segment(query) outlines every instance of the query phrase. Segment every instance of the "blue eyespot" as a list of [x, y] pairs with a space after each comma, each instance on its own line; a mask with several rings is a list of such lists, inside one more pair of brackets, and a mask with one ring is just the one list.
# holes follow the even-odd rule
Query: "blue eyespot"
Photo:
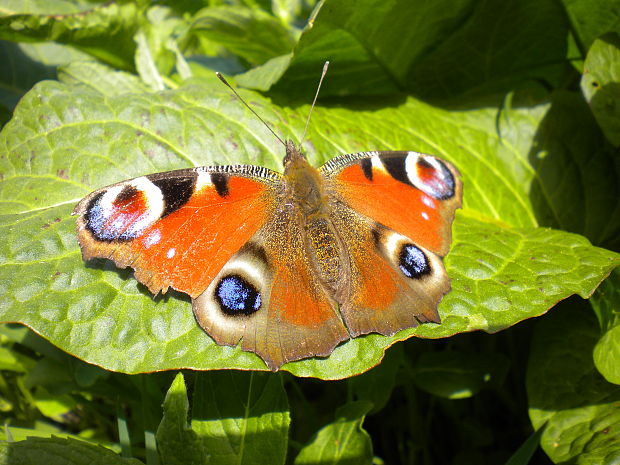
[[228, 275], [220, 280], [215, 291], [215, 295], [221, 309], [225, 314], [233, 316], [244, 315], [249, 315], [257, 311], [261, 305], [261, 296], [254, 286], [249, 283], [238, 275]]
[[424, 275], [429, 274], [431, 270], [428, 260], [424, 252], [412, 244], [405, 244], [402, 248], [399, 255], [399, 268], [407, 278], [420, 278]]

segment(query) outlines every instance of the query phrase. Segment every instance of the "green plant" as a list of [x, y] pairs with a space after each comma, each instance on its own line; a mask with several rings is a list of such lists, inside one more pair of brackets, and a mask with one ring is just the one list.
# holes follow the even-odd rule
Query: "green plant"
[[[305, 1], [171, 2], [57, 2], [22, 4], [0, 0], [0, 122], [0, 320], [10, 322], [0, 332], [0, 413], [7, 424], [0, 450], [0, 463], [127, 463], [168, 464], [207, 463], [506, 463], [528, 463], [539, 438], [543, 449], [532, 460], [540, 463], [615, 463], [620, 458], [620, 274], [611, 271], [620, 263], [619, 125], [620, 83], [619, 13], [613, 0], [404, 1], [324, 1], [314, 7]], [[448, 158], [463, 172], [465, 202], [454, 223], [452, 252], [444, 260], [454, 288], [440, 304], [441, 325], [422, 325], [390, 337], [370, 335], [341, 344], [330, 357], [285, 364], [281, 373], [262, 373], [264, 365], [256, 355], [216, 345], [195, 323], [187, 296], [175, 292], [155, 298], [126, 271], [104, 260], [82, 263], [70, 214], [77, 201], [93, 189], [143, 174], [199, 165], [251, 163], [279, 170], [284, 149], [214, 76], [214, 69], [233, 76], [246, 100], [284, 137], [296, 140], [301, 132], [324, 60], [332, 63], [312, 118], [305, 149], [316, 167], [339, 153], [367, 150], [411, 149]]]

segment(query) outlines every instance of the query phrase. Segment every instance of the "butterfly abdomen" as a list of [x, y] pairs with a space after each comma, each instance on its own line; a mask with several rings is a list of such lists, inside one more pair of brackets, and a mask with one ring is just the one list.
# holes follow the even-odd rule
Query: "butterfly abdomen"
[[346, 253], [336, 229], [331, 220], [331, 205], [327, 191], [325, 179], [317, 169], [311, 166], [299, 150], [287, 147], [287, 156], [284, 177], [288, 198], [285, 204], [294, 205], [295, 210], [294, 217], [299, 223], [299, 229], [303, 235], [304, 252], [314, 273], [325, 290], [335, 301], [340, 302], [348, 274], [347, 266]]
[[338, 291], [342, 288], [343, 278], [346, 274], [344, 272], [344, 263], [343, 250], [333, 225], [329, 219], [322, 217], [316, 217], [307, 222], [305, 229], [306, 249], [314, 269], [320, 281], [335, 300], [338, 300]]

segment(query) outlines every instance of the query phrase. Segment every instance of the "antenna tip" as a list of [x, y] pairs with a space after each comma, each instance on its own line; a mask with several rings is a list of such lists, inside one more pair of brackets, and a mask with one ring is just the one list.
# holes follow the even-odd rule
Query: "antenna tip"
[[222, 75], [221, 73], [216, 71], [215, 74], [221, 82], [222, 81], [224, 84], [228, 85], [227, 81], [226, 80]]

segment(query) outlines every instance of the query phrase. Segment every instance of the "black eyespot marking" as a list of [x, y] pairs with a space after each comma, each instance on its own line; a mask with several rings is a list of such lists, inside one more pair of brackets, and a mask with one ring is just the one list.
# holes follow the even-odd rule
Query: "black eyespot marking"
[[372, 162], [370, 158], [363, 158], [360, 163], [363, 173], [365, 177], [368, 181], [373, 181]]
[[211, 173], [211, 180], [216, 190], [217, 194], [221, 197], [225, 197], [229, 195], [228, 182], [228, 176], [223, 173]]
[[386, 169], [391, 176], [395, 179], [405, 184], [412, 185], [411, 181], [408, 176], [406, 170], [405, 159], [400, 157], [385, 157], [381, 159], [381, 160]]
[[217, 285], [215, 291], [215, 297], [223, 313], [230, 316], [249, 316], [261, 308], [262, 301], [260, 293], [250, 284], [244, 279], [237, 275], [228, 275], [221, 279]]
[[431, 163], [426, 159], [424, 157], [420, 157], [417, 162], [418, 165], [423, 169], [433, 170], [435, 169]]
[[162, 178], [150, 181], [161, 190], [164, 201], [164, 209], [161, 218], [162, 218], [182, 207], [189, 199], [193, 193], [196, 177], [190, 177], [186, 178]]
[[[97, 240], [103, 242], [120, 242], [129, 241], [135, 239], [136, 235], [135, 231], [131, 229], [132, 222], [122, 222], [118, 224], [109, 221], [109, 213], [104, 210], [100, 204], [102, 197], [107, 193], [103, 191], [93, 197], [88, 204], [84, 215], [85, 221], [85, 227], [93, 236]], [[114, 204], [121, 205], [124, 203], [129, 203], [140, 191], [131, 186], [127, 186], [115, 197]]]
[[244, 245], [240, 251], [240, 253], [252, 255], [254, 260], [261, 262], [267, 265], [269, 264], [269, 262], [265, 249], [260, 245], [254, 242], [249, 242]]
[[371, 232], [373, 240], [376, 246], [378, 246], [381, 242], [381, 237], [382, 239], [381, 232], [378, 227], [378, 225], [374, 225], [376, 226], [372, 228]]
[[97, 239], [103, 241], [109, 242], [115, 239], [114, 237], [108, 237], [104, 234], [101, 234], [101, 226], [104, 222], [104, 218], [99, 203], [105, 192], [101, 192], [94, 196], [89, 202], [85, 212], [85, 228]]
[[405, 244], [401, 249], [399, 256], [399, 268], [407, 278], [418, 279], [425, 275], [429, 274], [431, 271], [430, 265], [428, 259], [422, 250], [412, 244]]
[[435, 160], [439, 166], [439, 169], [423, 157], [420, 157], [417, 162], [417, 173], [419, 180], [424, 184], [418, 187], [431, 196], [439, 200], [446, 200], [454, 196], [455, 192], [455, 181], [454, 177], [450, 171], [442, 161], [438, 159]]
[[115, 204], [122, 204], [134, 198], [139, 191], [134, 187], [130, 185], [126, 185], [122, 190], [116, 197], [114, 201]]

